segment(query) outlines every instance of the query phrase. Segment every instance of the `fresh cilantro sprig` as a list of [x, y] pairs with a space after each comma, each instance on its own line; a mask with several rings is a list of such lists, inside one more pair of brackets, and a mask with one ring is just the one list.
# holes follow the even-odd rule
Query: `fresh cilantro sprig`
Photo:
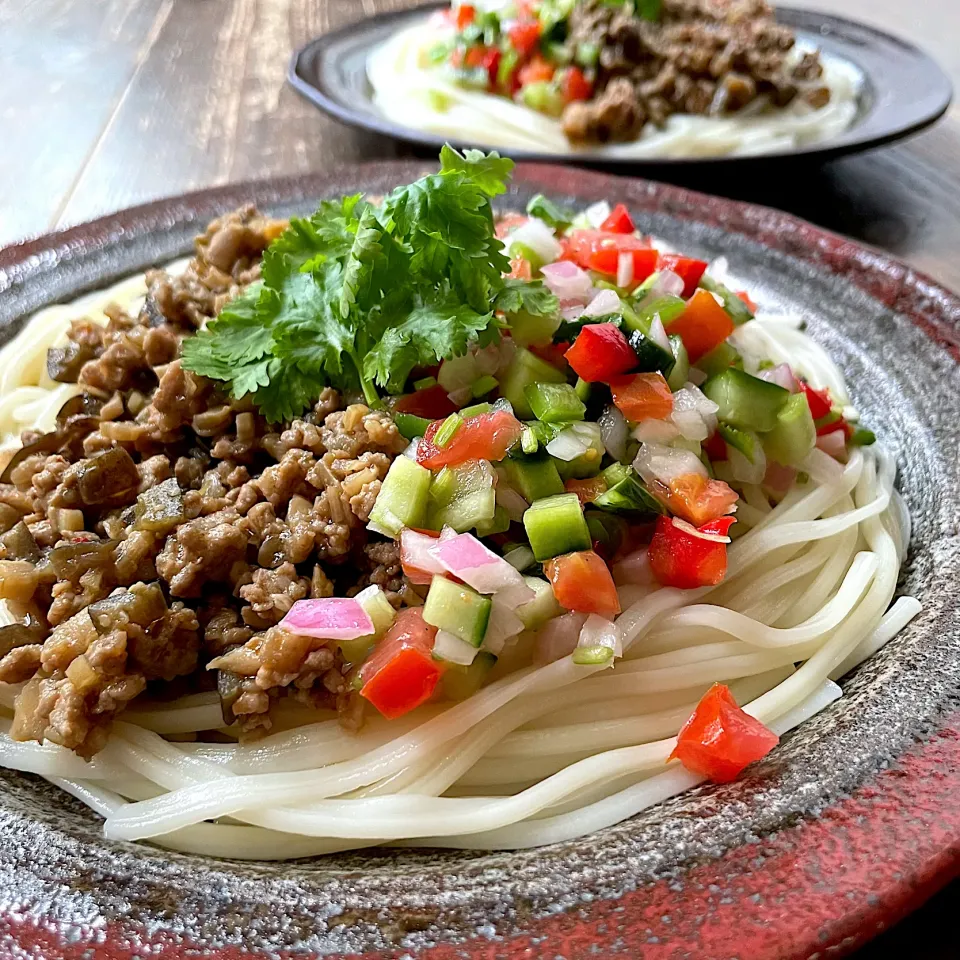
[[378, 389], [401, 393], [412, 370], [464, 354], [474, 344], [484, 346], [498, 339], [503, 322], [497, 314], [523, 312], [536, 316], [556, 315], [558, 302], [542, 283], [503, 278], [510, 266], [495, 232], [491, 199], [504, 192], [514, 163], [493, 152], [468, 151], [463, 155], [446, 145], [440, 154], [440, 170], [392, 192], [378, 208], [357, 195], [322, 202], [312, 217], [292, 220], [289, 227], [264, 253], [261, 283], [253, 284], [202, 331], [183, 343], [184, 368], [223, 383], [231, 397], [249, 396], [269, 421], [291, 420], [309, 407], [326, 386], [362, 392], [369, 404], [379, 403]]

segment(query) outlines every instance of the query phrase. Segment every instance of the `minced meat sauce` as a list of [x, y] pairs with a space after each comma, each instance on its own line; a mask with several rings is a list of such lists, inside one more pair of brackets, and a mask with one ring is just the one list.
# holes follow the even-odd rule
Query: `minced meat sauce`
[[383, 587], [394, 606], [416, 601], [403, 579], [393, 542], [368, 542], [365, 524], [390, 462], [406, 446], [389, 416], [326, 389], [310, 414], [283, 426], [269, 425], [249, 402], [229, 400], [214, 384], [182, 369], [179, 344], [256, 278], [263, 250], [285, 226], [250, 207], [216, 220], [196, 242], [195, 257], [180, 277], [156, 269], [147, 274], [148, 296], [138, 317], [110, 307], [106, 327], [84, 320], [73, 322], [67, 346], [49, 351], [48, 370], [56, 381], [77, 383], [84, 391], [63, 406], [54, 434], [28, 434], [0, 479], [0, 595], [20, 622], [0, 628], [0, 682], [27, 683], [19, 696], [12, 731], [14, 738], [56, 742], [89, 758], [104, 745], [112, 717], [140, 694], [167, 695], [218, 688], [225, 722], [247, 734], [269, 728], [271, 707], [283, 696], [336, 711], [345, 727], [358, 728], [363, 702], [349, 685], [349, 668], [334, 646], [287, 633], [276, 626], [297, 599], [353, 594], [372, 582]]
[[795, 41], [792, 31], [776, 22], [772, 8], [763, 0], [664, 0], [656, 22], [634, 15], [629, 7], [598, 0], [580, 0], [571, 14], [568, 42], [573, 50], [585, 43], [599, 50], [597, 93], [591, 101], [570, 103], [563, 114], [563, 128], [570, 141], [585, 143], [635, 140], [648, 122], [662, 126], [672, 114], [716, 115], [733, 114], [765, 95], [776, 107], [785, 107], [800, 95], [814, 107], [823, 107], [830, 99], [829, 89], [820, 82], [822, 67], [817, 53], [791, 57]]

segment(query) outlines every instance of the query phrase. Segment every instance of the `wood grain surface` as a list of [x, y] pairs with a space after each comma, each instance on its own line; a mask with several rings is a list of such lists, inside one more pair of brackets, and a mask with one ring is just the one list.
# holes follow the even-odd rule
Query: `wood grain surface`
[[[295, 94], [284, 82], [291, 51], [319, 33], [377, 12], [412, 5], [412, 0], [0, 0], [0, 246], [134, 204], [224, 182], [308, 172], [404, 152], [396, 143], [337, 125]], [[960, 291], [960, 107], [955, 106], [937, 127], [905, 144], [823, 165], [775, 166], [765, 175], [701, 171], [685, 175], [683, 183], [698, 189], [781, 207], [830, 228], [887, 249]], [[934, 54], [960, 88], [960, 0], [789, 0], [791, 5], [824, 9], [898, 33]], [[955, 885], [919, 913], [857, 954], [858, 960], [892, 957], [954, 958], [960, 956], [953, 931], [960, 891]]]

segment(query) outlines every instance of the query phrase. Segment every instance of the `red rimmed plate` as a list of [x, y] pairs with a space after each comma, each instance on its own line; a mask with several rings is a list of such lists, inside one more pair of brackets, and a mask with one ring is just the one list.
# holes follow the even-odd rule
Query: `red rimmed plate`
[[[725, 787], [701, 788], [591, 837], [538, 850], [495, 854], [382, 851], [279, 864], [248, 864], [164, 853], [148, 846], [104, 841], [96, 816], [39, 778], [0, 771], [1, 955], [45, 958], [332, 955], [479, 957], [683, 956], [777, 960], [846, 953], [910, 909], [957, 873], [960, 842], [960, 716], [954, 713], [960, 681], [960, 298], [883, 255], [780, 213], [661, 185], [568, 169], [521, 165], [506, 205], [517, 206], [538, 191], [582, 204], [613, 198], [626, 202], [644, 228], [695, 254], [727, 256], [752, 293], [807, 317], [812, 331], [846, 367], [855, 402], [885, 443], [899, 451], [900, 485], [913, 519], [912, 547], [900, 586], [925, 604], [919, 619], [845, 682], [843, 699], [790, 736], [748, 779]], [[225, 188], [149, 205], [0, 252], [0, 325], [8, 332], [25, 313], [186, 251], [191, 236], [217, 213], [250, 200], [277, 212], [309, 209], [319, 197], [362, 189], [377, 194], [424, 172], [419, 163], [380, 163], [322, 177]]]

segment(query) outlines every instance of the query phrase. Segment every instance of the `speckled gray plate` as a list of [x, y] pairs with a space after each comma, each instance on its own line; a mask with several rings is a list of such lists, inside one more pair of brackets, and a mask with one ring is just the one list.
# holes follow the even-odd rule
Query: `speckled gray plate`
[[[783, 214], [647, 182], [534, 165], [518, 167], [509, 207], [540, 191], [583, 204], [606, 198], [626, 202], [643, 228], [707, 259], [725, 253], [756, 297], [802, 315], [847, 371], [855, 402], [885, 444], [899, 451], [900, 483], [914, 522], [911, 552], [900, 586], [925, 604], [920, 618], [845, 684], [845, 698], [793, 734], [747, 779], [729, 786], [698, 789], [618, 826], [578, 841], [526, 852], [501, 854], [376, 852], [281, 864], [247, 864], [168, 854], [150, 847], [104, 841], [95, 815], [36, 777], [0, 772], [0, 955], [58, 957], [234, 956], [369, 953], [439, 957], [579, 957], [595, 951], [605, 956], [787, 958], [842, 954], [920, 901], [960, 869], [960, 721], [955, 714], [960, 678], [960, 464], [960, 300], [896, 261]], [[329, 176], [228, 188], [160, 202], [0, 252], [0, 325], [7, 337], [30, 311], [186, 252], [191, 238], [215, 214], [250, 200], [278, 213], [310, 209], [318, 197], [361, 189], [377, 194], [424, 171], [417, 163], [380, 163]]]

